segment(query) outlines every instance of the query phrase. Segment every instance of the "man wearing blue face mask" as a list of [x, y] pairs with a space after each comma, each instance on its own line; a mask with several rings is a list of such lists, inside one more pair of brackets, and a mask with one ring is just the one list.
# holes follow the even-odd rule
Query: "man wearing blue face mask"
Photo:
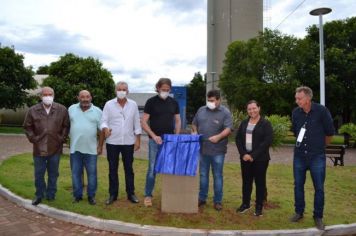
[[[32, 205], [38, 205], [45, 196], [49, 202], [55, 199], [57, 188], [57, 179], [59, 175], [59, 166], [60, 154], [62, 154], [63, 143], [65, 142], [69, 131], [69, 118], [67, 110], [63, 105], [53, 102], [54, 96], [54, 90], [49, 87], [43, 87], [41, 90], [41, 96], [42, 102], [30, 107], [29, 111], [27, 112], [23, 126], [27, 137], [30, 142], [33, 143], [33, 149], [34, 171], [36, 192], [35, 193], [35, 197], [32, 202]], [[48, 180], [46, 185], [45, 176], [46, 169], [47, 170]]]
[[225, 154], [227, 150], [228, 136], [231, 132], [232, 128], [232, 119], [230, 111], [226, 107], [221, 104], [220, 92], [217, 90], [210, 90], [207, 94], [207, 104], [198, 110], [192, 122], [192, 134], [201, 134], [203, 138], [201, 145], [200, 161], [199, 166], [200, 180], [199, 203], [198, 201], [199, 207], [205, 205], [208, 194], [210, 165], [213, 173], [214, 193], [214, 209], [218, 211], [222, 210], [223, 184], [223, 169]]
[[[110, 195], [106, 202], [108, 206], [118, 199], [119, 182], [118, 175], [119, 156], [121, 152], [124, 168], [127, 199], [133, 203], [138, 203], [139, 201], [135, 194], [133, 163], [133, 155], [140, 147], [140, 140], [141, 130], [139, 112], [136, 102], [127, 98], [128, 90], [128, 83], [120, 81], [116, 85], [116, 90], [117, 98], [107, 101], [104, 107], [101, 123], [102, 131], [106, 140], [107, 159], [109, 164], [109, 193]], [[99, 146], [102, 146], [103, 140], [99, 140]]]
[[157, 95], [147, 100], [144, 108], [144, 112], [141, 123], [142, 127], [149, 136], [149, 163], [146, 178], [144, 206], [148, 207], [152, 206], [152, 194], [155, 183], [155, 176], [154, 169], [156, 156], [159, 147], [162, 143], [162, 134], [180, 134], [181, 122], [179, 111], [179, 104], [172, 98], [169, 95], [172, 85], [171, 80], [167, 78], [161, 78], [156, 84], [156, 89]]

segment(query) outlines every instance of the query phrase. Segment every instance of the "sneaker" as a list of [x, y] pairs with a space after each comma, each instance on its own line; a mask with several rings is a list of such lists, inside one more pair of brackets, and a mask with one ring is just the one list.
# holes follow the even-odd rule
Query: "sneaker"
[[322, 230], [326, 229], [325, 228], [325, 226], [322, 220], [322, 218], [312, 217], [314, 218], [314, 222], [317, 229]]
[[206, 205], [206, 201], [204, 200], [198, 200], [198, 207], [200, 207]]
[[251, 207], [251, 206], [246, 204], [242, 204], [239, 208], [236, 209], [236, 212], [240, 213], [244, 213], [250, 209]]
[[263, 216], [262, 212], [263, 208], [262, 206], [256, 206], [256, 208], [254, 214], [256, 216]]
[[290, 218], [290, 222], [297, 222], [303, 218], [303, 214], [300, 214], [296, 213]]
[[152, 197], [145, 197], [144, 200], [144, 206], [147, 207], [151, 207], [152, 205]]

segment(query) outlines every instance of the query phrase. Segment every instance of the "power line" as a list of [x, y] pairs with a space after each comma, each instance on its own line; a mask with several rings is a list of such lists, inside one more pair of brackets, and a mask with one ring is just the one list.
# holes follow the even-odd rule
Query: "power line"
[[297, 5], [295, 9], [282, 20], [275, 28], [276, 29], [290, 16], [303, 4], [306, 0], [303, 0], [302, 2]]

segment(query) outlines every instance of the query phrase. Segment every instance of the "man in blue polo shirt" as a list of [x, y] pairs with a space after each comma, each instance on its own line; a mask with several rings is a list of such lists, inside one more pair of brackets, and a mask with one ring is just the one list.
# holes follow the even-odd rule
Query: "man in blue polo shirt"
[[73, 195], [74, 197], [73, 203], [77, 203], [82, 200], [83, 190], [82, 176], [84, 167], [86, 170], [88, 182], [87, 189], [88, 200], [89, 204], [94, 205], [96, 204], [95, 197], [97, 186], [97, 155], [102, 153], [101, 145], [97, 145], [97, 135], [100, 128], [100, 124], [102, 113], [102, 111], [91, 103], [92, 99], [90, 92], [86, 90], [79, 91], [78, 97], [79, 103], [73, 105], [69, 107], [70, 127], [70, 162], [72, 174]]
[[294, 151], [293, 169], [294, 175], [295, 214], [290, 219], [291, 222], [296, 222], [303, 218], [305, 208], [304, 187], [306, 176], [306, 171], [310, 170], [311, 175], [315, 192], [314, 195], [314, 209], [313, 216], [316, 227], [322, 231], [325, 227], [322, 220], [324, 207], [324, 186], [326, 167], [325, 147], [330, 143], [335, 131], [334, 129], [333, 122], [330, 112], [326, 107], [311, 101], [313, 95], [312, 90], [308, 87], [297, 87], [295, 95], [295, 99], [298, 107], [293, 110], [292, 115], [292, 129], [297, 139]]

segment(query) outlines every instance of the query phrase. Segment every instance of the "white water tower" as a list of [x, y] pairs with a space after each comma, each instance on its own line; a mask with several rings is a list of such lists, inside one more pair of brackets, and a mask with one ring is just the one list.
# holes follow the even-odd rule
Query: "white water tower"
[[217, 89], [218, 79], [222, 72], [223, 64], [228, 45], [232, 42], [238, 40], [247, 40], [256, 36], [263, 30], [263, 0], [208, 0], [207, 28], [208, 32], [207, 39], [208, 39], [207, 46], [207, 92], [211, 89]]

